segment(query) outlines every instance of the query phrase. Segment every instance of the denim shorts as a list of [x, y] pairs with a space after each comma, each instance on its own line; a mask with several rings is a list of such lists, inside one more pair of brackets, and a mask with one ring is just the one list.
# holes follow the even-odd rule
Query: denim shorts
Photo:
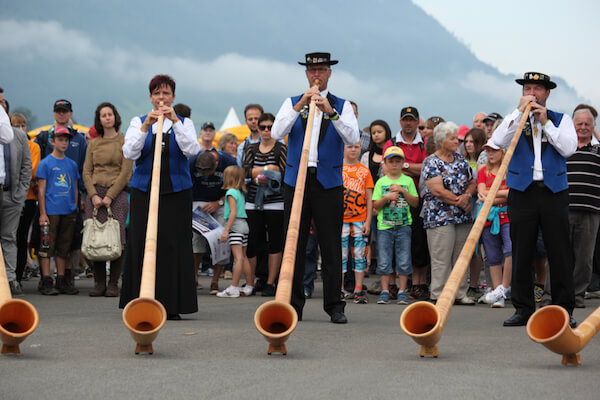
[[497, 235], [494, 235], [490, 232], [491, 226], [484, 227], [482, 234], [482, 238], [488, 264], [492, 266], [501, 265], [504, 257], [508, 257], [512, 255], [512, 243], [510, 237], [510, 223], [501, 224], [500, 231]]
[[[367, 238], [363, 236], [363, 230], [364, 222], [352, 222], [348, 223], [344, 222], [342, 230], [342, 271], [343, 273], [347, 272], [347, 263], [350, 251], [354, 264], [354, 271], [361, 272], [365, 271], [367, 265], [366, 252]], [[353, 244], [351, 253], [349, 247], [349, 238], [353, 237]]]
[[393, 273], [393, 260], [395, 255], [396, 267], [396, 272], [400, 275], [408, 275], [412, 273], [411, 246], [411, 226], [398, 226], [383, 230], [377, 230], [377, 275], [387, 275]]

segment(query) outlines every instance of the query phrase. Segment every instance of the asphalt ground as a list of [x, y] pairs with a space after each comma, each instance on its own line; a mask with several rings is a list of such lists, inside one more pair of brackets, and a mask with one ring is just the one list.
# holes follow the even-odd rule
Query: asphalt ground
[[[561, 366], [561, 357], [529, 339], [524, 327], [502, 328], [502, 322], [514, 312], [509, 302], [505, 309], [492, 309], [486, 305], [453, 307], [438, 347], [439, 358], [419, 358], [419, 346], [399, 328], [399, 318], [406, 305], [376, 305], [376, 296], [369, 295], [369, 305], [348, 303], [346, 308], [349, 324], [333, 325], [322, 309], [321, 282], [317, 283], [316, 295], [306, 303], [304, 318], [287, 342], [288, 356], [279, 354], [267, 355], [267, 343], [254, 327], [253, 318], [256, 308], [269, 298], [257, 296], [235, 299], [223, 299], [208, 295], [209, 277], [200, 277], [205, 289], [198, 291], [199, 313], [184, 316], [183, 321], [167, 321], [154, 343], [154, 354], [134, 355], [134, 342], [122, 321], [117, 298], [92, 298], [88, 296], [94, 280], [85, 278], [75, 283], [82, 293], [75, 296], [64, 295], [49, 297], [38, 295], [35, 280], [24, 282], [26, 300], [32, 303], [40, 313], [40, 323], [36, 331], [21, 344], [21, 355], [0, 355], [0, 399], [266, 399], [567, 399], [597, 399], [600, 373], [600, 341], [595, 336], [581, 353], [582, 366]], [[575, 310], [575, 318], [580, 322], [600, 305], [600, 300], [587, 300], [587, 308]], [[230, 282], [221, 280], [222, 289]]]

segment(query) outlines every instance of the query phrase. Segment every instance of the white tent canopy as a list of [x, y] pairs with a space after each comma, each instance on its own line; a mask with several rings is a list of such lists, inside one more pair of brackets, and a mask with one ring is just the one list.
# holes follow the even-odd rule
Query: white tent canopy
[[241, 123], [238, 117], [234, 108], [235, 107], [231, 107], [222, 125], [218, 131], [222, 131], [227, 129], [229, 128], [236, 127], [241, 125]]

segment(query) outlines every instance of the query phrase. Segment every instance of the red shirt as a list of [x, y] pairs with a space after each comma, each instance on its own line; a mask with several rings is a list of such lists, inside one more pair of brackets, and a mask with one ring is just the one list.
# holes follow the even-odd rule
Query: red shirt
[[[488, 174], [485, 166], [479, 170], [478, 174], [477, 183], [485, 183], [487, 189], [489, 190], [491, 187], [496, 176], [492, 174]], [[507, 212], [500, 212], [499, 215], [500, 225], [510, 222], [509, 221]], [[508, 189], [504, 179], [501, 183], [499, 190], [503, 190]], [[505, 203], [494, 205], [497, 207], [503, 207], [508, 204]], [[488, 220], [484, 226], [490, 226], [492, 222]]]
[[[404, 142], [400, 141], [394, 144], [392, 140], [388, 140], [385, 144], [383, 150], [384, 155], [387, 148], [395, 145], [403, 150], [405, 158], [405, 162], [412, 164], [414, 163], [421, 164], [426, 157], [425, 144], [421, 137], [418, 131], [415, 139], [412, 144], [408, 144]], [[412, 177], [415, 184], [415, 187], [419, 187], [419, 177]]]

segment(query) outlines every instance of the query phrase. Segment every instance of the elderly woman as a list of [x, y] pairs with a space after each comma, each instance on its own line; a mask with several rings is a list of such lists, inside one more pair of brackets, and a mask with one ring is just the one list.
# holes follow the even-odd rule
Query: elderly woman
[[[459, 145], [458, 134], [459, 126], [452, 122], [444, 122], [435, 127], [433, 139], [439, 147], [433, 154], [424, 160], [422, 168], [422, 173], [426, 186], [423, 202], [423, 214], [424, 226], [426, 230], [431, 261], [431, 299], [436, 300], [439, 296], [462, 249], [472, 225], [470, 198], [476, 194], [476, 185], [471, 168], [465, 158], [457, 152]], [[476, 303], [466, 296], [467, 288], [466, 278], [461, 284], [456, 299], [456, 304], [469, 305]]]
[[[136, 167], [130, 182], [130, 221], [125, 258], [125, 267], [120, 302], [120, 308], [125, 307], [129, 301], [139, 296], [149, 205], [150, 180], [153, 161], [153, 155], [156, 148], [162, 151], [160, 170], [160, 186], [158, 218], [158, 229], [155, 296], [164, 306], [170, 320], [181, 320], [180, 314], [194, 313], [198, 311], [192, 251], [192, 231], [191, 227], [192, 197], [192, 182], [187, 158], [196, 155], [200, 150], [193, 123], [190, 119], [177, 116], [171, 105], [175, 98], [175, 81], [167, 75], [157, 75], [149, 82], [149, 97], [153, 106], [152, 110], [142, 117], [133, 117], [126, 133], [123, 151], [125, 158], [136, 161]], [[164, 117], [163, 134], [162, 142], [155, 146], [156, 132], [160, 115]]]
[[[97, 220], [102, 223], [106, 221], [109, 207], [120, 226], [121, 243], [124, 249], [125, 243], [125, 227], [129, 206], [127, 193], [125, 189], [132, 173], [132, 161], [124, 158], [122, 149], [124, 142], [124, 136], [120, 133], [121, 119], [115, 105], [104, 101], [95, 110], [94, 128], [98, 135], [96, 139], [91, 140], [88, 144], [83, 171], [83, 180], [87, 193], [85, 208], [85, 219], [93, 218], [93, 210], [97, 209]], [[95, 287], [88, 295], [92, 297], [104, 296], [109, 297], [118, 297], [118, 281], [121, 274], [123, 255], [110, 262], [110, 275], [107, 289], [106, 280], [106, 261], [93, 261]]]
[[218, 140], [217, 149], [226, 153], [230, 155], [235, 158], [237, 157], [238, 139], [233, 133], [229, 132], [224, 132]]

